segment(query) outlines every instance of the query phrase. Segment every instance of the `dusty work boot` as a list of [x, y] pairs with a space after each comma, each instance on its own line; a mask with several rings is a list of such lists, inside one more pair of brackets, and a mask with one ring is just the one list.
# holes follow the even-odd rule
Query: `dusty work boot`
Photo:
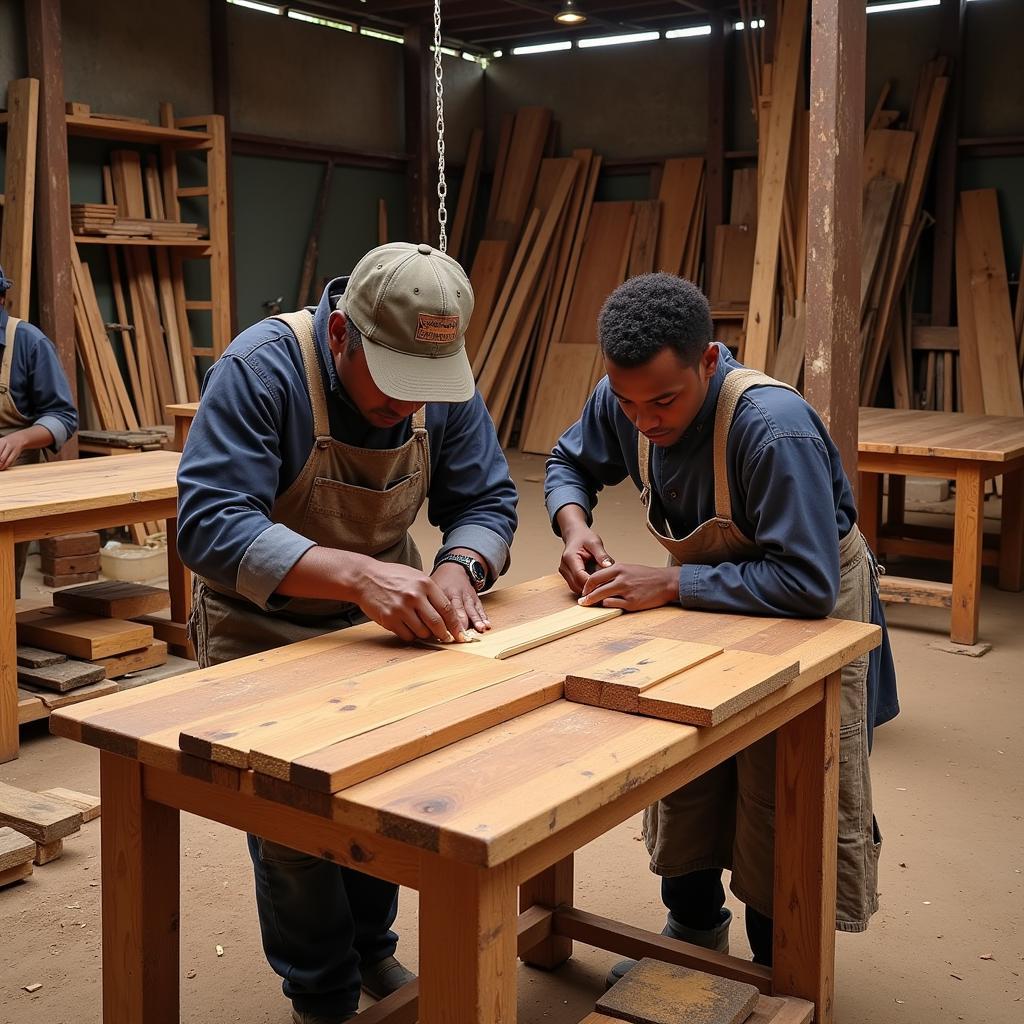
[[355, 1020], [357, 1013], [351, 1013], [339, 1017], [333, 1016], [327, 1016], [300, 1011], [293, 1008], [292, 1013], [292, 1018], [293, 1024], [344, 1024], [349, 1021]]
[[[729, 950], [729, 929], [733, 914], [727, 909], [723, 909], [720, 924], [711, 930], [697, 930], [681, 924], [668, 914], [666, 924], [662, 931], [662, 935], [718, 952], [727, 954]], [[609, 973], [606, 979], [606, 988], [610, 988], [624, 977], [637, 964], [636, 960], [626, 959], [616, 964]]]
[[416, 976], [402, 965], [393, 955], [374, 964], [361, 966], [362, 989], [375, 1000], [383, 999], [414, 980]]

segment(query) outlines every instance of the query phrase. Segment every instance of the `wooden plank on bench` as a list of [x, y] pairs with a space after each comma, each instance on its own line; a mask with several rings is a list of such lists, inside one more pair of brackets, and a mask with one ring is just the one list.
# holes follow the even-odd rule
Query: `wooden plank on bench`
[[113, 580], [107, 580], [84, 586], [63, 590], [54, 595], [54, 604], [63, 608], [92, 615], [126, 620], [162, 611], [170, 606], [170, 596], [167, 590], [138, 583]]
[[39, 844], [50, 844], [78, 831], [82, 824], [82, 814], [78, 809], [62, 801], [37, 793], [0, 783], [0, 825], [8, 825]]
[[879, 585], [880, 597], [883, 602], [920, 605], [950, 609], [952, 605], [952, 584], [885, 575], [880, 578]]
[[153, 639], [153, 630], [149, 626], [117, 619], [98, 618], [58, 608], [45, 607], [17, 614], [17, 632], [19, 640], [25, 643], [56, 651], [88, 661], [120, 654], [147, 646]]

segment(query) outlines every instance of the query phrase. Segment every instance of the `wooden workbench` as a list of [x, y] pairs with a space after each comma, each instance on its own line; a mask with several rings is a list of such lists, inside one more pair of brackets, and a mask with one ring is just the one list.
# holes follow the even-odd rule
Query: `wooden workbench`
[[165, 407], [165, 411], [172, 421], [174, 429], [173, 436], [173, 448], [179, 452], [183, 451], [185, 441], [194, 418], [198, 409], [199, 402], [171, 404]]
[[[793, 997], [794, 1020], [807, 1020], [797, 1001], [809, 1000], [821, 1024], [833, 1020], [834, 939], [840, 667], [879, 643], [878, 628], [860, 623], [769, 619], [694, 612], [673, 608], [622, 616], [516, 656], [507, 663], [559, 676], [656, 637], [698, 641], [731, 650], [783, 655], [800, 661], [798, 678], [715, 727], [703, 729], [568, 702], [555, 694], [542, 706], [337, 792], [321, 792], [180, 749], [208, 726], [223, 740], [239, 733], [216, 731], [236, 713], [254, 722], [278, 700], [303, 702], [304, 688], [353, 674], [343, 666], [407, 658], [409, 649], [371, 623], [346, 631], [62, 710], [50, 718], [53, 731], [101, 750], [104, 990], [104, 1024], [169, 1024], [178, 1020], [179, 811], [189, 811], [420, 891], [420, 980], [360, 1016], [368, 1024], [443, 1024], [513, 1024], [516, 1018], [516, 957], [550, 968], [568, 959], [574, 938], [629, 956], [647, 955], [754, 983], [762, 993]], [[573, 909], [573, 852], [650, 804], [773, 731], [777, 734], [775, 965], [770, 970]], [[632, 866], [639, 884], [648, 874], [640, 849]], [[501, 591], [489, 600], [492, 622], [500, 623]], [[470, 654], [441, 651], [429, 657], [466, 660]], [[325, 705], [323, 716], [339, 712], [336, 698]]]
[[[939, 584], [883, 578], [883, 598], [952, 608], [950, 638], [957, 643], [974, 644], [978, 637], [981, 565], [998, 565], [1000, 589], [1020, 591], [1024, 582], [1024, 418], [984, 416], [925, 411], [861, 408], [859, 421], [858, 468], [860, 479], [860, 526], [870, 545], [881, 554], [901, 554], [952, 560], [952, 584]], [[955, 480], [956, 490], [953, 537], [943, 530], [909, 526], [903, 522], [902, 478], [909, 475]], [[985, 481], [1001, 475], [1003, 479], [1002, 525], [998, 543], [987, 548], [983, 535]], [[890, 474], [890, 515], [884, 528], [881, 522], [882, 475]]]
[[72, 460], [20, 467], [6, 471], [0, 478], [0, 680], [0, 763], [17, 757], [19, 715], [15, 653], [16, 643], [14, 564], [14, 543], [166, 518], [168, 539], [168, 574], [172, 622], [182, 624], [187, 621], [191, 593], [188, 575], [177, 556], [176, 537], [178, 453], [153, 452], [108, 459]]

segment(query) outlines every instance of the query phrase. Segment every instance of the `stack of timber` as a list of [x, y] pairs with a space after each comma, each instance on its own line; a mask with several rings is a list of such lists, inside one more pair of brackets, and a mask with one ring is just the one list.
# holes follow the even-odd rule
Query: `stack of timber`
[[[37, 865], [43, 865], [59, 858], [63, 849], [63, 839], [80, 831], [84, 817], [78, 807], [44, 793], [37, 793], [0, 783], [0, 859], [0, 864], [6, 863], [16, 845], [8, 834], [9, 828], [34, 843], [33, 861]], [[23, 863], [20, 853], [14, 858], [18, 864]], [[25, 871], [20, 877], [25, 877], [31, 871]], [[6, 884], [1, 873], [0, 884]]]
[[97, 579], [100, 567], [100, 536], [93, 531], [41, 539], [39, 544], [41, 569], [44, 586], [52, 588], [86, 583]]
[[[484, 234], [476, 250], [470, 274], [477, 304], [467, 332], [467, 347], [479, 388], [505, 445], [518, 438], [524, 450], [546, 452], [576, 416], [602, 372], [596, 340], [597, 315], [608, 294], [628, 277], [658, 269], [697, 278], [704, 226], [704, 158], [665, 160], [656, 197], [641, 202], [593, 202], [602, 158], [589, 149], [578, 149], [568, 157], [550, 157], [556, 131], [547, 108], [522, 108], [503, 122]], [[478, 139], [473, 137], [453, 232], [460, 252], [476, 192], [480, 161]]]
[[200, 237], [204, 230], [195, 224], [181, 223], [166, 217], [164, 202], [166, 187], [154, 157], [144, 166], [137, 151], [113, 151], [110, 168], [104, 168], [105, 204], [76, 204], [72, 209], [74, 235], [101, 234], [125, 238], [125, 246], [106, 246], [116, 322], [106, 325], [101, 314], [89, 265], [73, 254], [72, 263], [77, 349], [90, 400], [84, 426], [109, 431], [132, 431], [164, 422], [166, 405], [198, 400], [198, 388], [180, 258], [158, 245], [146, 247], [131, 244], [131, 240], [173, 241]]
[[155, 218], [152, 214], [149, 218], [139, 219], [119, 216], [117, 204], [71, 204], [72, 227], [76, 235], [94, 235], [114, 237], [135, 237], [171, 240], [180, 239], [201, 239], [207, 233], [198, 223], [186, 223]]

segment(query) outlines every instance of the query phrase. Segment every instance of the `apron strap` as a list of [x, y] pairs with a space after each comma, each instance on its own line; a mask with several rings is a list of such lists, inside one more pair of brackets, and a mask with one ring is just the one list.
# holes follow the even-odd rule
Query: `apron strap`
[[796, 389], [755, 369], [745, 367], [729, 371], [726, 376], [718, 399], [714, 429], [714, 481], [716, 518], [733, 520], [727, 463], [727, 441], [738, 402], [746, 391], [755, 386], [773, 386], [785, 388], [799, 395]]
[[424, 405], [417, 410], [413, 415], [412, 420], [412, 427], [413, 431], [422, 431], [426, 429], [426, 406]]
[[303, 361], [313, 417], [313, 432], [317, 442], [330, 437], [329, 419], [313, 327], [314, 320], [313, 314], [305, 309], [281, 315], [274, 317], [289, 327], [298, 341]]
[[641, 497], [641, 502], [646, 508], [650, 499], [650, 463], [652, 447], [651, 441], [643, 434], [638, 432], [637, 445], [639, 474], [642, 486]]
[[10, 387], [11, 370], [13, 365], [15, 338], [17, 327], [22, 321], [18, 318], [9, 315], [5, 330], [5, 347], [0, 374], [0, 395], [8, 394]]

